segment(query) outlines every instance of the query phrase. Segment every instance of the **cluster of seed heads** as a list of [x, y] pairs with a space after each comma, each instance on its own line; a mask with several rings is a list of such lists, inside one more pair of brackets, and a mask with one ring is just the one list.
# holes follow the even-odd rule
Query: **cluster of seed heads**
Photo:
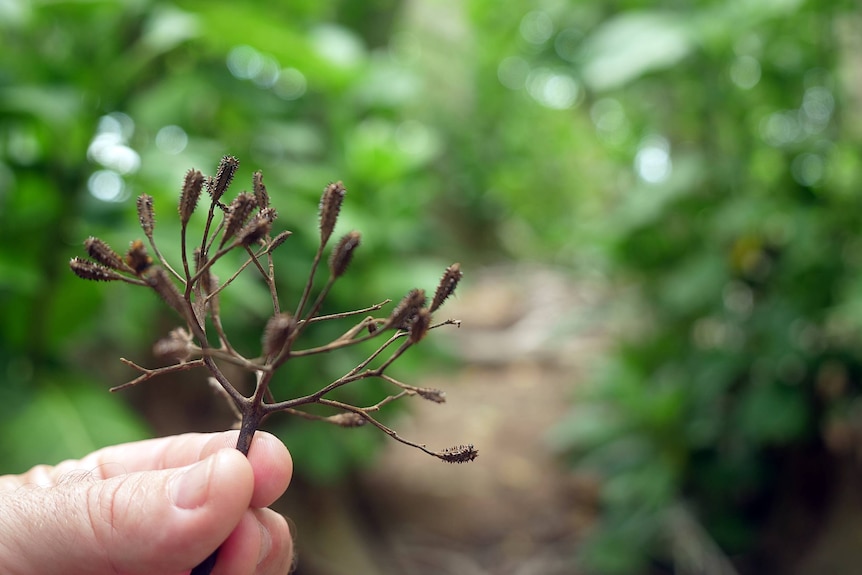
[[[178, 205], [182, 267], [172, 267], [159, 250], [154, 235], [156, 221], [153, 198], [145, 193], [137, 199], [138, 220], [150, 249], [140, 240], [133, 241], [122, 256], [102, 240], [92, 237], [83, 242], [89, 259], [74, 257], [70, 262], [71, 271], [85, 280], [118, 281], [151, 289], [184, 320], [184, 326], [176, 328], [154, 345], [155, 353], [172, 361], [168, 366], [150, 369], [122, 358], [141, 375], [111, 391], [138, 384], [162, 374], [200, 368], [208, 370], [213, 386], [225, 396], [241, 423], [237, 449], [247, 455], [254, 433], [266, 417], [279, 411], [348, 428], [371, 424], [391, 437], [449, 463], [461, 463], [474, 460], [478, 451], [470, 444], [436, 451], [404, 438], [372, 416], [385, 404], [413, 395], [439, 404], [446, 400], [443, 390], [408, 385], [385, 373], [388, 367], [410, 347], [420, 342], [432, 328], [461, 323], [451, 318], [435, 324], [431, 317], [454, 292], [463, 275], [457, 262], [446, 268], [429, 304], [424, 289], [410, 290], [386, 317], [366, 315], [384, 308], [391, 299], [361, 309], [328, 315], [318, 313], [334, 282], [345, 274], [361, 242], [360, 232], [352, 231], [338, 239], [328, 258], [329, 277], [314, 299], [315, 275], [335, 227], [347, 191], [340, 181], [325, 186], [318, 208], [320, 240], [302, 293], [293, 312], [283, 310], [275, 279], [273, 253], [289, 238], [291, 231], [272, 234], [277, 215], [259, 170], [252, 177], [252, 192], [241, 192], [226, 204], [221, 200], [234, 179], [239, 163], [235, 157], [223, 157], [214, 176], [206, 176], [194, 168], [185, 174]], [[248, 268], [255, 270], [269, 289], [274, 312], [262, 329], [260, 356], [248, 358], [234, 348], [222, 325], [218, 295]], [[276, 401], [268, 387], [277, 368], [292, 359], [331, 352], [379, 337], [384, 341], [372, 354], [348, 372], [309, 395]], [[368, 378], [379, 378], [392, 385], [395, 392], [372, 406], [356, 406], [328, 397], [337, 388]], [[297, 342], [304, 331], [314, 323], [364, 316], [342, 335], [323, 346], [302, 348]], [[252, 394], [243, 396], [219, 368], [226, 361], [252, 374], [255, 384]], [[193, 242], [187, 237], [188, 226], [205, 190], [210, 199], [202, 238]], [[244, 251], [248, 259], [223, 282], [212, 272], [215, 264], [231, 251]], [[335, 414], [323, 416], [300, 409], [313, 403], [331, 408]], [[210, 573], [216, 554], [193, 571], [194, 575]], [[219, 345], [211, 345], [207, 330], [214, 329]]]
[[[273, 253], [291, 235], [288, 230], [273, 235], [272, 228], [277, 218], [260, 171], [253, 173], [252, 192], [241, 192], [229, 203], [222, 202], [240, 163], [232, 156], [222, 158], [215, 176], [206, 176], [194, 169], [187, 171], [182, 185], [178, 208], [181, 225], [182, 269], [172, 267], [159, 252], [154, 235], [156, 221], [153, 198], [145, 193], [136, 200], [139, 223], [153, 255], [141, 240], [134, 240], [123, 256], [99, 238], [91, 237], [83, 242], [89, 259], [74, 257], [69, 264], [74, 273], [84, 279], [98, 281], [119, 281], [150, 288], [187, 323], [156, 343], [154, 350], [157, 355], [175, 360], [174, 364], [150, 370], [123, 359], [142, 374], [115, 390], [138, 384], [160, 374], [201, 367], [208, 369], [240, 417], [247, 435], [252, 434], [263, 418], [278, 410], [347, 427], [374, 423], [391, 436], [451, 463], [475, 459], [476, 451], [472, 446], [460, 446], [436, 452], [404, 439], [375, 420], [371, 414], [384, 404], [404, 396], [417, 396], [440, 404], [446, 400], [442, 390], [410, 386], [383, 373], [406, 349], [422, 340], [430, 329], [445, 325], [460, 325], [455, 319], [433, 324], [432, 315], [455, 290], [463, 274], [457, 262], [445, 269], [429, 306], [424, 289], [411, 289], [386, 317], [366, 316], [343, 335], [324, 346], [299, 350], [295, 344], [300, 334], [314, 322], [347, 318], [382, 309], [390, 300], [359, 310], [324, 316], [317, 315], [333, 282], [345, 273], [361, 241], [360, 233], [352, 230], [337, 240], [328, 260], [329, 280], [308, 309], [315, 273], [336, 225], [347, 190], [340, 181], [326, 185], [319, 203], [319, 246], [295, 313], [282, 310], [275, 283]], [[267, 389], [274, 370], [292, 358], [332, 351], [377, 337], [387, 331], [393, 333], [373, 355], [342, 377], [322, 387], [316, 394], [276, 402]], [[218, 294], [248, 267], [258, 270], [272, 293], [274, 312], [263, 328], [260, 357], [246, 359], [235, 350], [221, 326]], [[350, 406], [327, 398], [327, 394], [340, 386], [370, 377], [378, 377], [393, 384], [399, 392], [379, 404], [367, 407]], [[220, 371], [218, 361], [233, 363], [253, 373], [257, 382], [255, 393], [249, 397], [242, 396]], [[211, 202], [201, 242], [195, 242], [192, 257], [188, 255], [187, 227], [205, 190]], [[212, 272], [213, 265], [231, 250], [245, 250], [249, 259], [226, 281], [220, 282]], [[325, 418], [296, 409], [311, 402], [330, 406], [341, 412]], [[399, 339], [404, 341], [378, 368], [369, 366]], [[211, 346], [206, 335], [208, 316], [216, 331], [221, 345]], [[238, 447], [251, 440], [244, 437]]]

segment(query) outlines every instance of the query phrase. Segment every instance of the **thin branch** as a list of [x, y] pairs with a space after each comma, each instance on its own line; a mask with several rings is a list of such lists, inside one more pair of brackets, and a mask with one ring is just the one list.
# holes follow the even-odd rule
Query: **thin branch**
[[440, 454], [429, 449], [426, 445], [417, 443], [406, 439], [400, 436], [397, 432], [381, 423], [369, 414], [365, 409], [356, 407], [348, 404], [333, 400], [320, 399], [319, 403], [346, 411], [352, 412], [357, 414], [395, 440], [404, 444], [418, 449], [429, 455], [440, 458]]
[[110, 392], [116, 392], [138, 384], [148, 380], [154, 377], [170, 373], [185, 371], [199, 367], [203, 367], [204, 363], [202, 359], [194, 360], [163, 367], [151, 369], [145, 368], [126, 358], [120, 358], [121, 362], [133, 368], [142, 373], [142, 375], [133, 380], [109, 389]]
[[148, 242], [157, 258], [163, 267], [170, 272], [180, 281], [185, 285], [185, 278], [180, 274], [173, 268], [162, 254], [158, 248], [152, 236], [148, 236]]
[[336, 319], [341, 319], [370, 312], [379, 310], [380, 309], [391, 302], [392, 300], [388, 298], [379, 303], [362, 309], [351, 311], [332, 314], [310, 318], [307, 322], [312, 323]]
[[[322, 346], [300, 350], [290, 352], [291, 357], [301, 357], [325, 353], [364, 342], [378, 337], [384, 330], [380, 330], [354, 339], [342, 339], [340, 338]], [[403, 337], [407, 333], [398, 333], [396, 337]]]
[[270, 276], [260, 263], [257, 255], [253, 253], [252, 249], [248, 246], [244, 246], [250, 257], [266, 283], [270, 291], [274, 313], [277, 314], [280, 312], [277, 293], [274, 281], [272, 276]]
[[312, 288], [316, 271], [321, 259], [325, 245], [321, 242], [318, 248], [313, 261], [309, 276], [294, 315], [298, 318], [302, 317], [302, 312], [305, 305], [306, 304]]

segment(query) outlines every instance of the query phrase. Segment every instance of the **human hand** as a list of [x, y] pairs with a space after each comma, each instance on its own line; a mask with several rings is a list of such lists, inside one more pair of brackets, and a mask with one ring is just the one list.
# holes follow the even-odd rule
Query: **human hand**
[[247, 458], [233, 448], [237, 438], [237, 431], [211, 434], [188, 434], [106, 447], [77, 460], [64, 461], [55, 466], [39, 465], [20, 475], [0, 476], [0, 572], [7, 575], [50, 575], [60, 573], [71, 575], [159, 575], [187, 573], [221, 544], [214, 575], [282, 575], [288, 571], [294, 550], [286, 519], [268, 508], [287, 488], [292, 474], [292, 461], [286, 448], [275, 436], [259, 431], [255, 436]]

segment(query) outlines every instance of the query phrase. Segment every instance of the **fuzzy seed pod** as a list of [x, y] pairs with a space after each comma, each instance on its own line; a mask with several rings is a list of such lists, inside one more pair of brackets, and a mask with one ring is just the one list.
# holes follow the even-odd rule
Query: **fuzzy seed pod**
[[153, 198], [146, 194], [142, 194], [137, 199], [137, 210], [140, 224], [147, 238], [152, 238], [154, 226], [154, 219]]
[[357, 413], [351, 412], [346, 412], [331, 416], [325, 418], [325, 421], [347, 428], [359, 427], [364, 425], [366, 421], [362, 416]]
[[319, 206], [320, 231], [321, 245], [325, 245], [328, 241], [335, 227], [346, 191], [341, 181], [326, 186], [322, 195]]
[[267, 251], [271, 252], [278, 248], [286, 239], [292, 235], [292, 231], [284, 231], [280, 233], [272, 240]]
[[97, 281], [110, 281], [121, 280], [122, 276], [116, 272], [100, 264], [79, 258], [75, 257], [70, 260], [69, 264], [72, 271], [79, 277], [86, 280]]
[[168, 273], [162, 267], [154, 267], [150, 269], [145, 278], [148, 285], [172, 308], [179, 313], [184, 316], [184, 306], [183, 299]]
[[430, 307], [430, 311], [433, 312], [437, 310], [449, 296], [453, 294], [459, 282], [463, 276], [459, 263], [454, 263], [446, 269], [439, 283]]
[[409, 329], [409, 340], [411, 344], [416, 344], [424, 338], [430, 328], [431, 320], [431, 312], [425, 307], [419, 309], [414, 316]]
[[255, 196], [247, 192], [242, 192], [230, 203], [225, 219], [224, 231], [220, 246], [224, 246], [224, 244], [242, 229], [254, 208], [256, 204]]
[[240, 231], [238, 235], [241, 244], [245, 246], [249, 246], [259, 241], [268, 235], [271, 230], [272, 224], [278, 215], [273, 208], [265, 208], [252, 218]]
[[[218, 294], [212, 295], [218, 288], [218, 279], [216, 275], [212, 273], [212, 267], [207, 267], [199, 279], [199, 284], [202, 290], [203, 294], [209, 296], [208, 301], [210, 309], [214, 315], [218, 315], [219, 311], [219, 299]], [[204, 267], [208, 260], [205, 256], [201, 257], [201, 250], [198, 246], [194, 251], [195, 272], [197, 273]]]
[[385, 328], [408, 329], [413, 319], [421, 308], [423, 308], [426, 302], [426, 298], [424, 290], [420, 289], [413, 289], [400, 301], [388, 318], [385, 325]]
[[[215, 277], [211, 271], [211, 267], [208, 267], [201, 276], [200, 283], [202, 289], [204, 293], [209, 294], [213, 292], [217, 287], [217, 283]], [[193, 258], [194, 256], [195, 270], [197, 273], [205, 266], [209, 259], [204, 255], [203, 257], [200, 247], [197, 247], [194, 251]]]
[[262, 177], [262, 171], [256, 171], [253, 175], [253, 190], [257, 206], [261, 209], [269, 207], [270, 199], [266, 187], [263, 182]]
[[234, 156], [224, 156], [220, 163], [215, 177], [207, 181], [208, 185], [208, 190], [214, 202], [218, 201], [227, 189], [234, 178], [239, 162]]
[[433, 388], [417, 388], [417, 394], [424, 399], [438, 403], [446, 403], [445, 392], [441, 390]]
[[97, 262], [111, 269], [121, 271], [131, 271], [120, 256], [106, 243], [98, 238], [91, 236], [84, 243], [85, 248], [89, 256]]
[[266, 356], [275, 356], [282, 350], [295, 330], [296, 322], [290, 314], [285, 312], [277, 314], [270, 318], [266, 325], [263, 341], [263, 351]]
[[478, 452], [471, 443], [468, 445], [462, 445], [445, 449], [440, 453], [436, 455], [444, 461], [452, 463], [463, 463], [469, 461], [473, 461], [478, 456]]
[[154, 356], [170, 359], [182, 363], [188, 360], [191, 356], [191, 347], [192, 337], [184, 328], [176, 328], [169, 333], [168, 337], [158, 340], [154, 345], [153, 350]]
[[352, 259], [354, 251], [360, 245], [361, 236], [358, 232], [352, 231], [341, 238], [331, 254], [329, 262], [330, 271], [333, 277], [338, 278], [344, 274]]
[[152, 265], [153, 261], [151, 257], [147, 253], [143, 243], [141, 240], [134, 240], [131, 244], [129, 249], [125, 257], [126, 264], [133, 270], [135, 274], [140, 275], [148, 269]]
[[178, 208], [182, 224], [186, 224], [189, 220], [197, 205], [202, 189], [204, 182], [204, 176], [200, 171], [193, 169], [189, 169], [185, 176]]

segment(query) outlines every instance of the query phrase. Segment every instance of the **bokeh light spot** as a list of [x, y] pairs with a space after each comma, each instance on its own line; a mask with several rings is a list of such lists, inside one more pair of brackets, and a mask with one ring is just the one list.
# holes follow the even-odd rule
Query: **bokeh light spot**
[[165, 153], [175, 155], [184, 151], [188, 143], [188, 136], [184, 130], [178, 126], [174, 125], [169, 125], [161, 128], [156, 134], [155, 143], [158, 149]]
[[540, 104], [549, 108], [561, 110], [571, 108], [576, 102], [580, 94], [580, 88], [576, 80], [569, 75], [553, 71], [547, 68], [537, 68], [528, 75], [526, 84], [528, 93]]
[[305, 75], [299, 70], [295, 68], [283, 68], [273, 87], [274, 93], [279, 97], [285, 100], [295, 100], [300, 98], [306, 93], [307, 87], [307, 81]]
[[791, 173], [795, 181], [801, 185], [806, 186], [814, 186], [822, 179], [824, 172], [824, 163], [823, 159], [820, 155], [811, 153], [803, 153], [794, 158], [791, 164]]
[[749, 90], [758, 84], [761, 77], [761, 67], [758, 60], [750, 56], [739, 56], [732, 64], [730, 68], [730, 78], [737, 86], [745, 90]]
[[514, 90], [522, 89], [525, 85], [526, 80], [529, 74], [529, 64], [524, 58], [514, 56], [503, 59], [498, 66], [497, 72], [500, 83], [507, 88]]
[[108, 202], [120, 202], [125, 200], [128, 196], [124, 180], [118, 173], [111, 170], [98, 170], [91, 175], [88, 180], [88, 190], [93, 197], [101, 201]]
[[534, 11], [528, 13], [522, 18], [519, 29], [522, 36], [527, 42], [537, 45], [545, 43], [550, 38], [553, 33], [554, 27], [553, 21], [547, 13], [542, 11]]
[[656, 136], [644, 139], [635, 157], [634, 165], [637, 175], [644, 181], [651, 184], [662, 183], [668, 179], [672, 171], [672, 166], [669, 143], [665, 138]]
[[252, 47], [245, 45], [241, 45], [230, 50], [227, 57], [227, 66], [232, 75], [240, 79], [252, 79], [259, 73], [263, 67], [263, 57]]

